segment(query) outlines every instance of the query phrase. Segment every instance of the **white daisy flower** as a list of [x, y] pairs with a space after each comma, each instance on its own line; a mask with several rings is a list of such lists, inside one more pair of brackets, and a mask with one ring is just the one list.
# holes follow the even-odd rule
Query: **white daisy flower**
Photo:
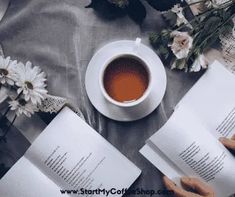
[[38, 109], [36, 105], [35, 105], [31, 102], [30, 101], [28, 102], [25, 100], [21, 98], [20, 99], [11, 101], [9, 102], [10, 108], [11, 110], [15, 111], [17, 116], [20, 116], [22, 114], [26, 115], [27, 117], [31, 117], [31, 115], [38, 111]]
[[41, 104], [41, 102], [45, 97], [47, 93], [45, 81], [46, 81], [46, 76], [44, 72], [42, 72], [40, 68], [36, 66], [33, 67], [31, 62], [28, 62], [24, 65], [23, 63], [19, 63], [17, 69], [18, 75], [19, 75], [16, 81], [16, 85], [18, 86], [17, 94], [23, 93], [24, 95], [25, 100], [27, 101], [31, 100], [33, 104]]
[[12, 61], [10, 58], [10, 57], [5, 58], [1, 56], [0, 57], [0, 82], [1, 84], [5, 84], [14, 85], [14, 81], [15, 81], [17, 76], [16, 74], [16, 70], [15, 70], [17, 63], [17, 61]]

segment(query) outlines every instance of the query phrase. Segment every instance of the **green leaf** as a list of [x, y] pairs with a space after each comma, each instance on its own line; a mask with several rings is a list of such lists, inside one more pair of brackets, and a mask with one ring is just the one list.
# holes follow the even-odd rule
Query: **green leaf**
[[219, 29], [220, 34], [224, 33], [228, 33], [232, 31], [233, 27], [233, 24], [229, 23], [226, 24]]
[[175, 62], [175, 68], [179, 69], [180, 70], [185, 69], [186, 59], [177, 59]]
[[167, 59], [168, 59], [168, 58], [170, 54], [169, 52], [165, 54], [164, 53], [164, 58]]
[[223, 10], [222, 16], [224, 21], [228, 19], [231, 15], [231, 13]]
[[194, 49], [194, 54], [196, 55], [200, 55], [201, 53], [201, 52], [200, 48], [196, 47]]
[[149, 34], [149, 39], [152, 44], [153, 44], [157, 43], [160, 37], [161, 36], [157, 33], [153, 32]]
[[167, 46], [170, 42], [171, 37], [170, 36], [170, 31], [165, 29], [166, 30], [162, 30], [161, 35], [161, 39], [162, 45]]
[[170, 35], [170, 31], [166, 29], [163, 29], [161, 32], [162, 37], [169, 37]]
[[201, 34], [203, 35], [201, 36], [205, 36], [210, 34], [214, 32], [221, 23], [222, 22], [221, 18], [216, 16], [213, 16], [209, 18], [208, 19], [205, 24]]
[[159, 48], [159, 52], [164, 55], [168, 53], [169, 53], [167, 48], [162, 45], [160, 45]]

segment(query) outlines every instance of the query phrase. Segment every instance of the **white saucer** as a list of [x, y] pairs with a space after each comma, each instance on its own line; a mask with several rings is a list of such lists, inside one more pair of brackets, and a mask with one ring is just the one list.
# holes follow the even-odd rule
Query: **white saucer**
[[[93, 106], [101, 113], [108, 118], [113, 119], [119, 121], [132, 121], [140, 119], [146, 116], [155, 110], [160, 103], [165, 93], [166, 89], [166, 85], [167, 81], [164, 67], [160, 59], [155, 52], [148, 47], [142, 44], [139, 45], [137, 51], [132, 51], [135, 46], [135, 41], [123, 40], [110, 43], [106, 45], [96, 52], [89, 64], [87, 68], [85, 79], [85, 85], [88, 96]], [[103, 95], [100, 88], [99, 83], [99, 76], [100, 70], [103, 65], [107, 60], [116, 55], [122, 54], [125, 53], [138, 53], [138, 56], [143, 58], [144, 60], [149, 66], [151, 70], [152, 78], [152, 89], [148, 97], [139, 105], [132, 108], [119, 107], [109, 102]]]

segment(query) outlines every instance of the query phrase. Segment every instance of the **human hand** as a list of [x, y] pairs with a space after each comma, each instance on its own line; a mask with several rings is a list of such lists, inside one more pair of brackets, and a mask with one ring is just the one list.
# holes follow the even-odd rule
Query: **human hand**
[[235, 152], [235, 135], [232, 135], [234, 136], [230, 139], [222, 137], [219, 139], [220, 142], [229, 149], [234, 150]]
[[[191, 178], [185, 177], [181, 178], [181, 180], [182, 186], [186, 189], [183, 189], [177, 186], [175, 183], [165, 176], [164, 175], [163, 180], [165, 185], [167, 189], [173, 191], [175, 196], [176, 197], [215, 197], [215, 194], [212, 188], [206, 184], [195, 178]], [[195, 192], [196, 193], [188, 191], [186, 190], [188, 190], [194, 190]]]

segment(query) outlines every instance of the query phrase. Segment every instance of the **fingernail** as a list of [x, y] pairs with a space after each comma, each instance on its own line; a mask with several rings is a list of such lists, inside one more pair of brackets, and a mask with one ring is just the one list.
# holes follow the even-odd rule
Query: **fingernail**
[[182, 177], [181, 180], [181, 181], [186, 182], [190, 181], [190, 178], [186, 177]]
[[224, 137], [220, 137], [219, 140], [220, 141], [222, 142], [226, 140], [226, 138]]

